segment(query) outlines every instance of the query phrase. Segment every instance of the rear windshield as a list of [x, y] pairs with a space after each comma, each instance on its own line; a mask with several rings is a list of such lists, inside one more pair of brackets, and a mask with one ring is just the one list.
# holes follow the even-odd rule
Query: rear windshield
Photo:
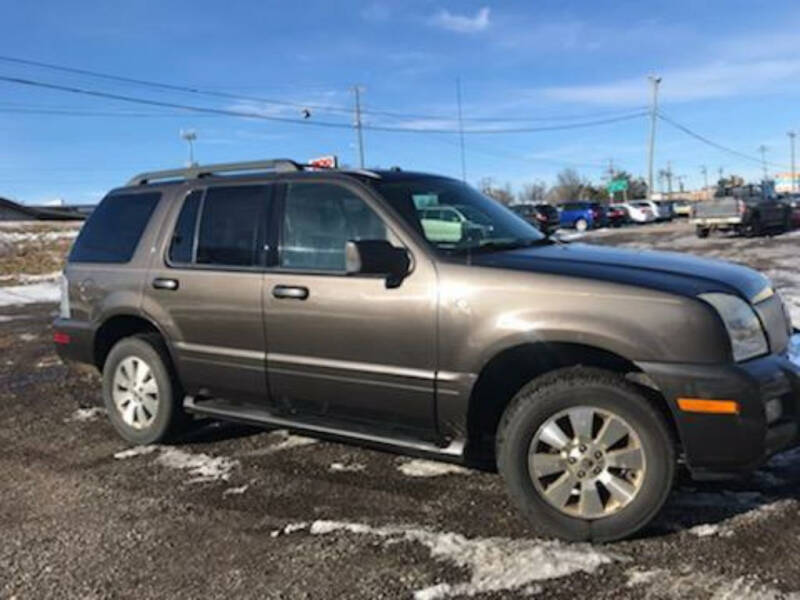
[[153, 193], [115, 194], [106, 196], [85, 223], [70, 253], [69, 262], [124, 263], [131, 260], [146, 225], [161, 195], [158, 191]]

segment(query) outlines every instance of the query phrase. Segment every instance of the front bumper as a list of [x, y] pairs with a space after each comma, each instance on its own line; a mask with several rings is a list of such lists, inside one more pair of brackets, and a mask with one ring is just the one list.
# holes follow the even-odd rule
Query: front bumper
[[[752, 471], [777, 452], [800, 445], [800, 333], [796, 332], [786, 353], [774, 354], [742, 363], [721, 365], [695, 365], [656, 363], [640, 363], [640, 367], [653, 381], [664, 395], [674, 416], [687, 466], [695, 477], [707, 479], [729, 476]], [[677, 398], [699, 398], [737, 401], [740, 407], [739, 415], [719, 415], [682, 412], [678, 407]], [[778, 419], [768, 423], [766, 409], [767, 403], [774, 400], [781, 402], [782, 414]]]

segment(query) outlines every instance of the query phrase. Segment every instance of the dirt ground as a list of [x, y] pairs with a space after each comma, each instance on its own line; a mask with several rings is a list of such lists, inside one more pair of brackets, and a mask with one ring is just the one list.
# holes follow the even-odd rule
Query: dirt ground
[[[658, 521], [632, 541], [594, 546], [535, 539], [507, 499], [499, 476], [271, 431], [207, 422], [174, 446], [131, 449], [114, 434], [101, 408], [99, 378], [59, 363], [49, 339], [55, 304], [28, 304], [0, 307], [0, 598], [420, 598], [476, 597], [481, 598], [800, 598], [800, 451], [784, 452], [746, 481], [711, 484], [680, 483]], [[800, 323], [800, 232], [772, 238], [695, 240], [685, 223], [590, 233], [585, 241], [692, 252], [735, 260], [761, 268], [773, 277]]]

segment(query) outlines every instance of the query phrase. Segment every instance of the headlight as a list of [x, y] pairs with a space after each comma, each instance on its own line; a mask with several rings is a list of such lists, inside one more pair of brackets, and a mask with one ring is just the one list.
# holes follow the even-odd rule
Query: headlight
[[751, 306], [739, 297], [723, 293], [700, 294], [699, 298], [713, 306], [723, 321], [728, 332], [735, 361], [739, 362], [768, 353], [768, 343], [759, 318]]

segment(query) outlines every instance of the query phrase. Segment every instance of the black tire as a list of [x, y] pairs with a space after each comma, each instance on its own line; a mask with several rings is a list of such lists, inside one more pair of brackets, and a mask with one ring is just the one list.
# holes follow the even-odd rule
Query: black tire
[[[160, 336], [156, 334], [142, 334], [122, 339], [116, 343], [110, 351], [103, 367], [103, 398], [110, 421], [121, 437], [128, 441], [138, 445], [143, 445], [163, 442], [172, 439], [182, 431], [189, 420], [183, 409], [184, 393], [172, 366], [168, 351]], [[132, 356], [141, 359], [149, 366], [158, 387], [158, 406], [155, 417], [150, 425], [139, 430], [126, 424], [113, 399], [114, 374], [122, 361]]]
[[[518, 392], [503, 414], [496, 439], [498, 469], [505, 480], [511, 499], [520, 509], [537, 533], [573, 541], [587, 541], [606, 542], [628, 537], [648, 524], [661, 509], [673, 486], [676, 464], [675, 445], [664, 417], [636, 387], [619, 375], [598, 369], [576, 367], [559, 370], [531, 381]], [[558, 412], [577, 406], [588, 406], [609, 411], [622, 418], [634, 429], [640, 440], [647, 466], [640, 489], [630, 504], [607, 516], [591, 520], [568, 515], [553, 506], [538, 492], [528, 471], [528, 455], [530, 444], [541, 425]]]
[[703, 239], [708, 238], [710, 233], [710, 229], [709, 228], [697, 227], [696, 229], [696, 233], [697, 237]]

